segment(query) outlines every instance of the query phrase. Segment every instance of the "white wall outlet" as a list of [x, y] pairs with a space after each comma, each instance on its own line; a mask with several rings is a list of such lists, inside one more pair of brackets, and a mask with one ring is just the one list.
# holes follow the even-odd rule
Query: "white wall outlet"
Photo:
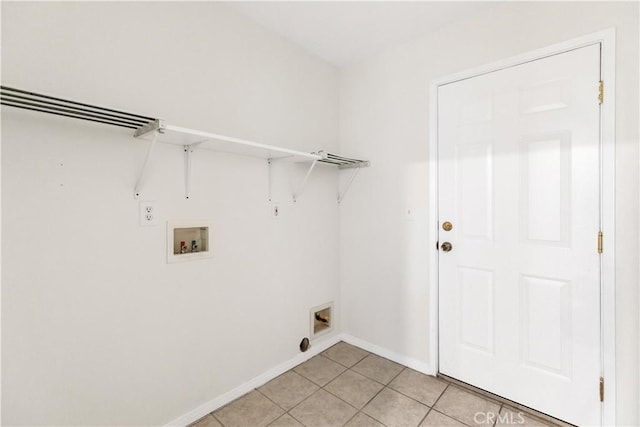
[[158, 224], [158, 214], [155, 201], [139, 201], [139, 220], [140, 226], [154, 226]]
[[282, 214], [281, 207], [279, 203], [277, 202], [272, 202], [271, 205], [271, 215], [272, 219], [277, 220], [281, 218]]

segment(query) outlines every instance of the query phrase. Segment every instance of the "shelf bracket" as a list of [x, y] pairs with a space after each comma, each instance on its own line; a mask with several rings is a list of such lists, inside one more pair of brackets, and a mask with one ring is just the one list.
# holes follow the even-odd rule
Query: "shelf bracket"
[[361, 168], [362, 167], [356, 167], [354, 172], [348, 182], [346, 187], [342, 193], [338, 195], [338, 199], [337, 200], [339, 204], [340, 204], [346, 195], [352, 184], [359, 172]]
[[272, 167], [273, 159], [269, 158], [267, 159], [268, 175], [268, 199], [271, 203], [272, 199], [272, 179], [273, 181], [272, 172]]
[[184, 171], [185, 175], [185, 199], [189, 200], [190, 196], [191, 173], [192, 167], [192, 154], [195, 150], [189, 145], [185, 145], [184, 148], [185, 157], [184, 155], [185, 167]]
[[298, 189], [294, 191], [293, 196], [293, 201], [294, 203], [298, 200], [297, 199], [302, 193], [303, 192], [309, 177], [311, 174], [318, 161], [317, 159], [314, 159], [307, 172], [301, 184], [298, 188]]
[[150, 162], [160, 131], [156, 130], [153, 134], [152, 139], [148, 147], [147, 152], [143, 166], [135, 186], [134, 191], [134, 198], [139, 199], [141, 195], [148, 174], [148, 170]]

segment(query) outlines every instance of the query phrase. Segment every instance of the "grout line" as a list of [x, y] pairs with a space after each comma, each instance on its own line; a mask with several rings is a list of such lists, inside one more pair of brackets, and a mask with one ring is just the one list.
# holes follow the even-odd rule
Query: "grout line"
[[442, 397], [445, 393], [449, 387], [450, 384], [448, 383], [446, 383], [446, 385], [444, 389], [438, 397], [434, 402], [432, 406], [431, 407], [434, 411], [435, 409], [435, 407], [438, 402]]
[[308, 396], [306, 397], [297, 404], [292, 408], [291, 407], [290, 411], [301, 405], [302, 403], [306, 401], [317, 393], [321, 390], [323, 390], [324, 389], [320, 387], [320, 388], [312, 393]]
[[224, 423], [222, 423], [222, 421], [215, 416], [213, 412], [209, 414], [224, 427]]
[[536, 410], [528, 407], [472, 385], [448, 376], [439, 373], [437, 378], [447, 382], [457, 388], [496, 404], [501, 404], [535, 419], [540, 422], [553, 427], [575, 427], [573, 425]]
[[[384, 383], [376, 379], [372, 378], [365, 374], [352, 369], [353, 371], [354, 372], [359, 374], [386, 387], [406, 369], [408, 369], [409, 368], [404, 365], [402, 365], [385, 358], [378, 356], [378, 357], [382, 358], [402, 367], [403, 369], [399, 370], [401, 371], [393, 377], [386, 383]], [[357, 364], [353, 366], [355, 367]]]
[[358, 411], [354, 414], [354, 415], [347, 420], [343, 425], [346, 425], [347, 424], [352, 420], [360, 413], [362, 412]]
[[[360, 409], [359, 409], [352, 404], [348, 402], [339, 396], [324, 388], [321, 389], [333, 396], [357, 410], [359, 412], [362, 410]], [[364, 406], [363, 407], [364, 409]]]
[[448, 414], [442, 411], [435, 408], [436, 405], [448, 389], [449, 387], [453, 385], [453, 384], [447, 381], [445, 381], [447, 384], [446, 388], [443, 391], [433, 404], [432, 409], [430, 410], [440, 413], [440, 414], [452, 419], [466, 426], [469, 426], [465, 422], [459, 419], [452, 414]]
[[325, 387], [330, 384], [345, 373], [346, 372], [350, 370], [346, 368], [346, 370], [342, 372], [337, 376], [330, 381], [323, 387], [321, 387], [321, 389], [333, 396], [337, 398], [348, 405], [352, 407], [357, 410], [356, 414], [361, 411], [362, 408], [358, 408], [353, 405], [334, 393], [327, 389]]
[[391, 379], [385, 386], [387, 386], [393, 382], [399, 375], [407, 369], [409, 368], [403, 365], [399, 365], [403, 367], [403, 369], [402, 369], [392, 378]]
[[[342, 367], [346, 368], [344, 372], [350, 369], [350, 367], [325, 355], [321, 353], [317, 354], [330, 361], [339, 365]], [[353, 365], [354, 366], [362, 360], [361, 358], [360, 360]], [[369, 355], [365, 356], [366, 357]]]
[[[383, 387], [376, 393], [364, 404], [362, 409], [366, 408], [366, 406], [380, 394], [386, 387]], [[381, 421], [374, 417], [370, 415], [370, 417], [383, 424], [385, 424]], [[368, 415], [367, 413], [366, 415]]]
[[338, 396], [323, 388], [322, 389], [322, 390], [334, 397], [335, 397], [344, 403], [355, 409], [358, 412], [361, 410], [359, 409], [352, 404], [346, 401], [339, 396]]
[[[369, 352], [365, 350], [347, 343], [343, 341], [339, 341], [338, 343], [334, 344], [334, 346], [330, 347], [319, 354], [328, 359], [343, 366], [348, 369], [349, 369], [356, 365], [361, 361], [372, 353]], [[343, 343], [351, 346], [365, 352], [367, 354], [355, 362], [352, 366], [348, 366], [328, 356], [324, 355], [324, 353], [328, 351], [330, 349], [336, 346], [341, 343]]]
[[[383, 387], [368, 400], [364, 403], [362, 407], [359, 411], [360, 412], [373, 400], [386, 388], [388, 388], [387, 385], [384, 384], [356, 371], [352, 370], [352, 372], [362, 376], [363, 377], [375, 382], [383, 386]], [[389, 382], [390, 383], [406, 369], [406, 367], [400, 371], [397, 375], [392, 378]], [[384, 425], [384, 423], [376, 418], [373, 417], [365, 413], [365, 415], [367, 415]], [[390, 390], [394, 390], [390, 388], [389, 388]], [[350, 370], [352, 369], [347, 369]]]
[[300, 424], [304, 426], [304, 423], [293, 416], [290, 412], [286, 412], [286, 414], [287, 414], [296, 421], [300, 423]]
[[[304, 423], [295, 417], [289, 412], [286, 412], [284, 413], [288, 415], [295, 420], [301, 424], [299, 425], [304, 425]], [[291, 409], [293, 409], [292, 407]]]
[[467, 424], [457, 419], [452, 416], [445, 413], [436, 409], [432, 409], [432, 411], [437, 413], [445, 417], [453, 420], [465, 426], [472, 427]]
[[428, 406], [429, 409], [418, 425], [420, 426], [426, 419], [431, 412], [434, 411], [439, 412], [434, 409], [434, 408], [437, 403], [444, 394], [447, 389], [448, 389], [449, 385], [450, 384], [446, 383], [446, 386], [431, 406]]
[[[396, 392], [408, 398], [421, 405], [425, 406], [430, 409], [429, 410], [425, 416], [426, 417], [430, 411], [432, 407], [432, 406], [420, 401], [413, 397], [405, 393], [390, 386], [391, 383], [406, 370], [411, 368], [407, 367], [397, 375], [394, 379], [390, 381], [389, 385], [385, 386], [387, 387], [391, 390]], [[437, 402], [447, 388], [449, 384], [445, 383], [446, 384], [447, 384], [436, 400], [433, 404], [434, 406], [436, 402]], [[421, 374], [424, 375], [426, 374]]]
[[500, 402], [499, 401], [500, 405], [496, 415], [497, 415], [492, 425], [493, 426], [495, 427], [496, 423], [497, 425], [498, 417], [499, 417], [503, 407], [504, 407], [504, 403]]
[[425, 420], [429, 414], [430, 412], [431, 414], [432, 408], [430, 407], [428, 407], [429, 409], [422, 419], [419, 421], [418, 426], [422, 425], [422, 424]]
[[281, 409], [286, 413], [287, 411], [287, 409], [286, 409], [273, 400], [268, 396], [267, 395], [256, 388], [255, 391], [256, 391], [266, 398], [266, 399], [270, 401]]

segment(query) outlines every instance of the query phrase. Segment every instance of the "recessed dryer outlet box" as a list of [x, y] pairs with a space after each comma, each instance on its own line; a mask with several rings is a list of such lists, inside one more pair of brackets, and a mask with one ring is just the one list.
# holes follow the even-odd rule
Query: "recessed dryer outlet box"
[[310, 310], [310, 336], [314, 338], [320, 335], [325, 334], [333, 330], [333, 302], [329, 302], [315, 307]]
[[167, 262], [169, 263], [207, 258], [212, 257], [210, 233], [211, 229], [209, 221], [196, 220], [192, 221], [169, 221], [167, 224]]

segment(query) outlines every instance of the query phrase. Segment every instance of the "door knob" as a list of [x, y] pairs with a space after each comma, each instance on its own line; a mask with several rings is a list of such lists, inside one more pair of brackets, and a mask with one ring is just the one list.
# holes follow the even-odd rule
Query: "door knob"
[[452, 250], [452, 244], [449, 242], [443, 242], [441, 245], [441, 250], [445, 252], [448, 252]]

